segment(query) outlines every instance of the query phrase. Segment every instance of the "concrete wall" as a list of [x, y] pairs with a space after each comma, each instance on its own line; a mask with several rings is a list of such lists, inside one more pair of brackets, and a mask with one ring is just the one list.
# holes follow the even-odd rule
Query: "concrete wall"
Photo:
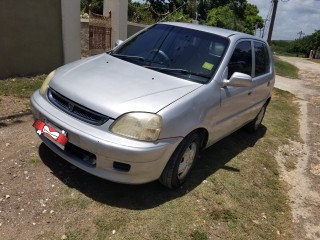
[[[69, 61], [75, 60], [80, 57], [80, 25], [79, 21], [80, 7], [80, 0], [0, 0], [0, 80], [10, 76], [29, 75], [47, 73]], [[70, 10], [74, 11], [69, 18], [67, 15]], [[78, 41], [76, 37], [70, 37], [70, 34], [74, 36], [78, 35]], [[72, 30], [73, 26], [75, 29], [79, 26], [79, 30]], [[79, 40], [79, 45], [78, 50], [73, 45], [77, 46]], [[74, 52], [79, 51], [78, 55]]]
[[61, 0], [62, 29], [63, 49], [64, 64], [80, 59], [80, 23], [79, 19], [80, 15], [80, 0]]
[[103, 12], [105, 16], [108, 16], [108, 14], [111, 10], [111, 23], [112, 27], [111, 40], [111, 46], [113, 47], [117, 39], [118, 40], [125, 40], [127, 36], [127, 30], [128, 8], [128, 0], [104, 0], [104, 7]]
[[141, 30], [149, 26], [150, 25], [138, 24], [139, 23], [128, 22], [127, 27], [127, 36], [128, 38]]

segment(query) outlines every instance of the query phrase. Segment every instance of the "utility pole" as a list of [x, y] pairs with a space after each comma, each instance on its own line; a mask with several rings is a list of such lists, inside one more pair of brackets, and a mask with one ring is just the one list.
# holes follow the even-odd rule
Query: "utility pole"
[[271, 44], [271, 40], [273, 31], [274, 24], [277, 10], [278, 2], [278, 0], [272, 0], [273, 4], [273, 8], [271, 20], [270, 26], [268, 34], [268, 38], [267, 40], [269, 44]]
[[304, 35], [306, 34], [301, 31], [296, 34], [299, 35], [299, 39], [301, 39], [302, 35]]

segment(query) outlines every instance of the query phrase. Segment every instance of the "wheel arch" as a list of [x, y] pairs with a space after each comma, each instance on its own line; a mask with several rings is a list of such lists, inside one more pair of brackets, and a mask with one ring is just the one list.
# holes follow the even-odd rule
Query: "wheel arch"
[[195, 133], [199, 134], [200, 138], [201, 138], [201, 142], [200, 149], [204, 149], [207, 144], [208, 140], [208, 138], [209, 134], [207, 129], [205, 128], [198, 128], [194, 130], [187, 135], [189, 135], [193, 133]]

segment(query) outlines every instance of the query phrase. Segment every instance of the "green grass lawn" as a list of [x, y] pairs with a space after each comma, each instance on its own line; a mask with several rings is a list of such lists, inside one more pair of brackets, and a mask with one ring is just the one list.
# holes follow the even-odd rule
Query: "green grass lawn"
[[[191, 239], [195, 240], [220, 239], [293, 239], [292, 219], [286, 187], [279, 177], [279, 171], [275, 156], [279, 146], [286, 144], [291, 140], [300, 141], [298, 121], [298, 106], [293, 95], [284, 91], [274, 89], [273, 98], [268, 108], [263, 124], [256, 134], [250, 134], [242, 129], [217, 143], [203, 152], [186, 184], [176, 190], [170, 190], [163, 187], [158, 182], [135, 186], [125, 185], [113, 183], [97, 178], [78, 169], [71, 168], [69, 164], [41, 145], [39, 151], [41, 160], [31, 159], [29, 164], [45, 164], [63, 184], [58, 193], [52, 196], [53, 208], [67, 220], [63, 224], [68, 239], [144, 239], [167, 240]], [[46, 76], [41, 76], [28, 79], [21, 79], [0, 81], [0, 94], [28, 97], [34, 90], [40, 86]], [[60, 239], [62, 236], [57, 235], [48, 228], [34, 239]]]
[[297, 78], [299, 77], [298, 72], [299, 69], [293, 65], [287, 62], [283, 61], [279, 58], [275, 56], [274, 58], [275, 70], [276, 74], [284, 77], [291, 78]]

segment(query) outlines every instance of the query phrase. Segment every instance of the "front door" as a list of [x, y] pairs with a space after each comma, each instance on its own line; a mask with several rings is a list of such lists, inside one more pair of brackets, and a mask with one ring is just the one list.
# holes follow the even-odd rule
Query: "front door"
[[[220, 92], [221, 98], [221, 110], [218, 115], [218, 120], [216, 124], [215, 134], [221, 138], [229, 134], [238, 128], [242, 126], [245, 122], [254, 117], [252, 110], [252, 86], [246, 87], [241, 87], [228, 86], [221, 88]], [[228, 80], [234, 72], [238, 72], [247, 74], [252, 76], [252, 48], [251, 41], [247, 40], [240, 40], [237, 44], [228, 65]]]

